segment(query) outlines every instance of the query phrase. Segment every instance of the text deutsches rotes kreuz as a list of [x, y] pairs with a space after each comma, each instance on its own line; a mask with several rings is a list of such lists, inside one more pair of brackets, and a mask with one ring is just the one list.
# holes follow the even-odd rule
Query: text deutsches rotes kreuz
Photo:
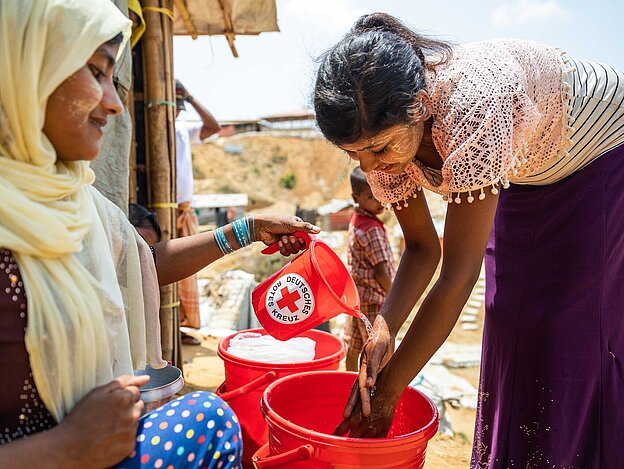
[[306, 320], [314, 310], [315, 304], [315, 299], [309, 284], [299, 274], [287, 274], [276, 280], [271, 286], [266, 297], [266, 308], [270, 316], [276, 321], [285, 324], [291, 324], [300, 322]]

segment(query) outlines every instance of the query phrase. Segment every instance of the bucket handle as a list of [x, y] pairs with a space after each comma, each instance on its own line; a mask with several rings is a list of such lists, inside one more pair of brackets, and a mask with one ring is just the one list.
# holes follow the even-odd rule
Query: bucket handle
[[[314, 447], [310, 444], [306, 444], [294, 449], [278, 455], [261, 458], [254, 456], [253, 459], [254, 467], [257, 469], [261, 469], [276, 468], [300, 461], [306, 461], [311, 459], [314, 454]], [[264, 446], [268, 446], [267, 442]]]
[[258, 388], [267, 383], [269, 383], [277, 379], [277, 373], [274, 371], [269, 371], [263, 375], [240, 387], [229, 392], [226, 392], [220, 395], [221, 399], [228, 402], [248, 393]]
[[[305, 243], [307, 249], [314, 238], [313, 236], [308, 233], [301, 231], [297, 231], [288, 236], [294, 236], [303, 239]], [[270, 245], [266, 248], [261, 251], [262, 254], [268, 255], [277, 253], [279, 251], [278, 242], [277, 242]]]

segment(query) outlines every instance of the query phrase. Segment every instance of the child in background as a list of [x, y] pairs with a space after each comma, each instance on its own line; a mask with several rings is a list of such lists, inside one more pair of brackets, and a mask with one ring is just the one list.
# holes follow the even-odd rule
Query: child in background
[[[377, 216], [385, 210], [381, 203], [375, 199], [363, 171], [358, 167], [351, 172], [350, 180], [352, 191], [352, 196], [356, 206], [349, 228], [348, 266], [359, 293], [361, 312], [373, 323], [378, 314], [392, 283], [396, 271], [393, 264], [393, 255], [383, 222]], [[358, 357], [368, 336], [364, 322], [357, 318], [350, 316], [345, 329], [345, 340], [347, 344], [347, 352], [346, 367], [348, 371], [358, 371]]]

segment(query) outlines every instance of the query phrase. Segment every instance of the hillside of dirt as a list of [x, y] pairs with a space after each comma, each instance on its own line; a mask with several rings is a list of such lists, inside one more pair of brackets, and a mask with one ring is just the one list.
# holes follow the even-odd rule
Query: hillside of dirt
[[228, 137], [221, 138], [193, 147], [193, 155], [196, 193], [247, 193], [250, 201], [249, 209], [261, 208], [277, 203], [286, 202], [306, 208], [313, 208], [324, 204], [333, 198], [350, 198], [348, 175], [353, 165], [345, 153], [321, 138], [308, 138], [293, 136], [282, 136], [259, 133], [244, 133]]

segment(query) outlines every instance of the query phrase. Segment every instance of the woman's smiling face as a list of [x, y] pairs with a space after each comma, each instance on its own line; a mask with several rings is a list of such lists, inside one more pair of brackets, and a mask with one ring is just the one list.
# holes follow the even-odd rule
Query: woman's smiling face
[[346, 151], [352, 159], [359, 161], [361, 169], [367, 173], [374, 170], [380, 171], [390, 174], [399, 174], [404, 170], [408, 163], [412, 161], [421, 145], [424, 132], [424, 126], [422, 120], [409, 125], [395, 125], [371, 137], [363, 137], [352, 143], [339, 145], [342, 149]]
[[43, 131], [53, 145], [59, 159], [67, 161], [94, 160], [99, 153], [103, 130], [109, 115], [119, 115], [122, 110], [122, 105], [113, 83], [112, 77], [116, 54], [119, 46], [112, 42], [107, 42], [98, 48], [88, 61], [87, 64], [60, 84], [48, 99]]

